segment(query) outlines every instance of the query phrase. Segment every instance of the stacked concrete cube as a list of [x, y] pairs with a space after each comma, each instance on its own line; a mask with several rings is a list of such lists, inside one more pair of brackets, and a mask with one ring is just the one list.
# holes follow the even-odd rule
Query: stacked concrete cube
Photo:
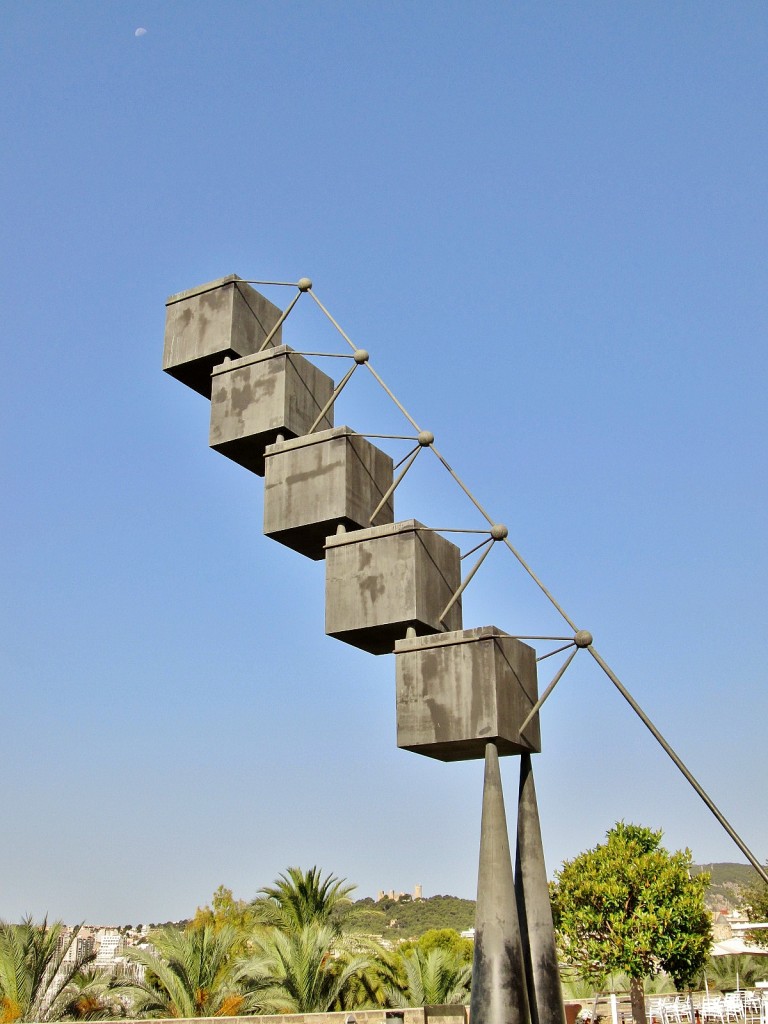
[[[281, 315], [280, 310], [235, 274], [168, 297], [166, 304], [166, 318], [163, 369], [180, 381], [206, 397], [211, 397], [211, 371], [227, 357], [236, 358], [257, 352]], [[275, 345], [280, 345], [280, 328], [272, 339]]]
[[405, 637], [409, 627], [420, 635], [461, 628], [461, 603], [454, 603], [442, 621], [441, 616], [460, 584], [460, 551], [456, 545], [414, 520], [401, 522], [329, 537], [326, 543], [326, 633], [374, 654], [392, 653], [398, 639]]
[[538, 698], [536, 656], [534, 649], [492, 626], [467, 630], [398, 640], [395, 645], [397, 722], [398, 746], [445, 761], [465, 760], [484, 757], [487, 742], [494, 742], [500, 755], [537, 752], [541, 749], [538, 713], [521, 734], [520, 727]]
[[[324, 558], [326, 537], [335, 534], [340, 526], [349, 531], [367, 528], [393, 481], [392, 458], [345, 425], [273, 445], [265, 450], [264, 534], [315, 560]], [[394, 514], [391, 496], [376, 514], [373, 525], [392, 523]]]

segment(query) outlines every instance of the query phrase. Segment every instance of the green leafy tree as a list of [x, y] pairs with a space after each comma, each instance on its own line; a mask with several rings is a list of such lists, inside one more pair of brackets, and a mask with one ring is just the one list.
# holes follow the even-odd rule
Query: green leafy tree
[[[754, 884], [743, 887], [740, 891], [740, 898], [746, 912], [749, 921], [756, 922], [768, 922], [768, 885], [757, 877]], [[744, 935], [746, 940], [762, 946], [768, 946], [768, 929], [757, 929]]]
[[210, 926], [216, 931], [229, 927], [233, 928], [241, 933], [244, 950], [246, 946], [248, 933], [252, 930], [256, 921], [256, 914], [252, 905], [247, 901], [234, 898], [232, 890], [220, 885], [213, 894], [211, 904], [202, 908], [198, 907], [194, 916], [188, 927], [192, 930], [197, 930]]
[[672, 976], [678, 989], [685, 987], [701, 972], [708, 959], [712, 940], [710, 918], [703, 899], [710, 876], [703, 874], [690, 877], [691, 857], [689, 850], [671, 853], [661, 846], [662, 832], [621, 822], [608, 831], [605, 842], [564, 863], [551, 888], [553, 913], [563, 963], [572, 966], [583, 980], [591, 982], [597, 991], [602, 991], [608, 974], [624, 971], [629, 977], [633, 1017], [638, 1024], [646, 1024], [643, 982], [663, 970]]
[[426, 954], [434, 948], [443, 949], [467, 963], [472, 963], [474, 948], [474, 944], [472, 940], [461, 936], [455, 929], [449, 928], [428, 929], [416, 939], [406, 940], [400, 943], [397, 948], [398, 952], [403, 955], [417, 949]]
[[144, 980], [131, 982], [126, 985], [132, 996], [132, 1012], [138, 1016], [187, 1018], [242, 1015], [263, 1012], [263, 1004], [256, 986], [243, 974], [241, 933], [229, 924], [218, 928], [209, 923], [198, 928], [182, 930], [165, 928], [149, 936], [154, 951], [131, 946], [125, 955], [145, 968]]
[[253, 935], [253, 954], [244, 967], [244, 972], [254, 985], [271, 1013], [309, 1013], [360, 1008], [358, 995], [364, 990], [356, 983], [373, 964], [373, 958], [368, 954], [359, 952], [330, 925], [312, 922], [303, 926], [286, 929], [270, 928]]
[[79, 951], [77, 941], [81, 926], [77, 926], [70, 931], [59, 921], [49, 925], [46, 918], [38, 925], [29, 916], [19, 924], [0, 923], [0, 1023], [7, 1024], [17, 1021], [31, 1021], [44, 1022], [60, 1020], [66, 1015], [71, 998], [77, 986], [76, 982], [86, 966], [95, 959], [95, 953]]
[[324, 876], [316, 866], [305, 872], [297, 867], [289, 867], [286, 873], [279, 876], [274, 885], [260, 890], [260, 895], [252, 904], [259, 921], [284, 929], [301, 930], [311, 924], [322, 924], [331, 926], [337, 933], [341, 932], [344, 919], [352, 905], [349, 895], [356, 887], [331, 874]]
[[402, 955], [402, 978], [399, 984], [389, 984], [386, 988], [389, 1004], [394, 1007], [419, 1007], [427, 1005], [468, 1003], [470, 995], [472, 967], [465, 959], [462, 952], [445, 946], [435, 945], [427, 951], [417, 946]]

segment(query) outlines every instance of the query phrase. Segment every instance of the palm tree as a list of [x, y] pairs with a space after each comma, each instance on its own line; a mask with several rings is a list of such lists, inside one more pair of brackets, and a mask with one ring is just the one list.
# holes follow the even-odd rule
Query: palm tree
[[279, 876], [273, 886], [263, 888], [253, 904], [261, 921], [284, 929], [299, 930], [313, 923], [333, 926], [336, 933], [340, 933], [342, 920], [351, 906], [349, 895], [356, 887], [331, 874], [322, 877], [320, 869], [315, 866], [305, 872], [297, 867], [289, 867], [286, 873]]
[[428, 1005], [468, 1003], [470, 995], [472, 968], [458, 952], [436, 946], [425, 953], [419, 946], [402, 956], [403, 978], [399, 984], [386, 986], [387, 997], [392, 1007], [419, 1007]]
[[132, 997], [132, 1010], [136, 1015], [185, 1018], [242, 1015], [260, 1012], [263, 1008], [258, 993], [252, 984], [247, 987], [241, 968], [242, 937], [236, 928], [227, 926], [217, 929], [211, 923], [198, 928], [181, 931], [169, 926], [149, 936], [155, 951], [134, 947], [127, 950], [129, 958], [144, 968], [144, 979], [125, 983]]
[[126, 994], [125, 985], [103, 970], [89, 968], [75, 976], [67, 990], [61, 1019], [82, 1021], [103, 1020], [112, 1020], [125, 1016], [125, 1007], [124, 998]]
[[326, 1012], [331, 1010], [361, 1008], [357, 999], [361, 990], [355, 984], [372, 964], [372, 956], [355, 951], [348, 940], [341, 938], [332, 926], [313, 922], [302, 927], [286, 930], [271, 928], [253, 937], [254, 954], [243, 970], [257, 987], [272, 1014]]
[[30, 1021], [45, 1022], [61, 1020], [67, 1012], [72, 995], [76, 988], [76, 980], [86, 966], [95, 959], [95, 952], [81, 952], [77, 939], [82, 925], [68, 931], [60, 920], [48, 926], [47, 917], [38, 925], [28, 916], [18, 925], [0, 922], [0, 1022]]

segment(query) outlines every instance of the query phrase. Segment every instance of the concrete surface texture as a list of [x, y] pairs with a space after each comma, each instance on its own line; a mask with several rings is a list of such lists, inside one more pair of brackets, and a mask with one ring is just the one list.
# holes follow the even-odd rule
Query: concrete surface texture
[[[341, 426], [270, 446], [265, 455], [264, 534], [315, 560], [325, 558], [325, 538], [336, 533], [339, 524], [349, 531], [370, 527], [370, 518], [393, 482], [393, 459], [347, 426]], [[391, 523], [394, 517], [394, 502], [391, 496], [376, 516], [373, 526]]]
[[[217, 365], [212, 373], [211, 410], [209, 442], [211, 447], [260, 476], [264, 476], [264, 454], [267, 447], [275, 442], [279, 434], [289, 438], [306, 434], [333, 393], [333, 380], [308, 360], [292, 351], [287, 345]], [[333, 411], [332, 407], [318, 426], [323, 429], [333, 427]]]
[[494, 741], [500, 755], [540, 750], [539, 715], [534, 716], [522, 736], [520, 726], [538, 699], [535, 649], [491, 626], [461, 631], [397, 640], [396, 645], [397, 746], [445, 761], [484, 758], [487, 741]]
[[460, 551], [456, 545], [414, 520], [405, 521], [331, 537], [326, 540], [326, 633], [374, 654], [392, 653], [396, 640], [405, 637], [409, 626], [421, 635], [462, 628], [461, 603], [457, 600], [441, 623], [440, 617], [460, 584]]
[[473, 1024], [529, 1024], [530, 1018], [523, 949], [520, 932], [498, 755], [494, 744], [488, 743], [486, 749], [477, 898], [470, 1016]]
[[[163, 360], [163, 370], [206, 397], [211, 397], [211, 369], [226, 357], [236, 358], [256, 353], [281, 315], [281, 310], [235, 275], [231, 275], [171, 296], [166, 300], [166, 321]], [[281, 340], [281, 327], [272, 340], [272, 344], [279, 345]]]

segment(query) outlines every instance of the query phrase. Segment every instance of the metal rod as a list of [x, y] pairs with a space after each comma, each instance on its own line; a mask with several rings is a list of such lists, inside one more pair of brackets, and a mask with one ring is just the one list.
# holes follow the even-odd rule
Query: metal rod
[[451, 598], [448, 604], [439, 617], [439, 621], [443, 622], [446, 616], [468, 585], [486, 558], [494, 543], [493, 538], [489, 538], [486, 549], [482, 554], [474, 566], [467, 575]]
[[339, 383], [307, 432], [308, 434], [312, 434], [331, 408], [346, 385], [357, 368], [358, 364], [354, 363]]
[[242, 283], [265, 285], [279, 286], [298, 287], [298, 283], [294, 282], [264, 281], [263, 281], [242, 279]]
[[258, 351], [261, 352], [267, 347], [295, 305], [303, 292], [299, 290], [286, 308], [282, 313], [267, 335]]
[[[380, 385], [416, 430], [419, 433], [420, 429], [416, 422], [408, 413], [379, 375], [374, 371], [369, 362], [365, 364]], [[309, 294], [325, 315], [354, 351], [357, 351], [357, 347], [351, 340], [341, 327], [322, 303], [314, 292], [310, 290]]]
[[367, 438], [393, 439], [400, 440], [407, 440], [414, 441], [418, 440], [410, 435], [395, 435], [389, 434], [365, 433], [360, 435]]
[[410, 449], [408, 453], [400, 460], [395, 464], [394, 469], [396, 470], [409, 458], [416, 452], [417, 452], [420, 446], [417, 445], [415, 448]]
[[[461, 560], [468, 557], [476, 551], [485, 545], [489, 541], [484, 540], [468, 551], [461, 556]], [[487, 532], [486, 530], [482, 532]], [[492, 540], [494, 539], [490, 538]]]
[[541, 696], [531, 710], [520, 727], [520, 733], [523, 733], [525, 729], [532, 719], [538, 712], [566, 671], [579, 649], [578, 647], [574, 647], [574, 649], [565, 661]]
[[445, 459], [435, 447], [433, 443], [429, 446], [445, 468], [470, 500], [491, 526], [496, 522], [488, 513], [474, 496]]
[[[549, 591], [539, 579], [507, 538], [503, 541], [518, 560], [522, 566], [569, 625], [576, 631], [577, 627]], [[444, 458], [433, 445], [429, 446], [455, 481], [488, 522], [493, 526], [495, 522]]]
[[570, 648], [575, 643], [572, 641], [563, 646], [556, 649], [541, 656], [536, 659], [537, 663], [547, 659], [548, 658], [556, 655]]
[[347, 360], [353, 358], [345, 353], [311, 352], [313, 351], [298, 351], [294, 350], [293, 354], [305, 356], [311, 356], [341, 359]]
[[414, 530], [425, 532], [454, 533], [471, 534], [476, 535], [485, 534], [487, 538], [489, 531], [485, 530], [461, 528], [433, 527], [419, 526]]
[[410, 415], [378, 374], [369, 363], [365, 363], [367, 367], [379, 384], [419, 434], [421, 429], [414, 419]]
[[588, 649], [594, 659], [672, 760], [718, 821], [753, 866], [764, 882], [768, 883], [768, 873], [727, 820], [673, 749], [596, 650], [591, 645]]
[[503, 541], [524, 569], [568, 624], [577, 632], [576, 625], [563, 609], [554, 597], [507, 538]]
[[354, 351], [356, 351], [357, 347], [351, 340], [323, 304], [317, 297], [314, 291], [308, 291], [311, 297], [329, 320]]
[[384, 495], [369, 519], [369, 523], [373, 524], [376, 517], [387, 502], [410, 468], [419, 454], [421, 448], [420, 446], [415, 449], [403, 470], [393, 482]]

